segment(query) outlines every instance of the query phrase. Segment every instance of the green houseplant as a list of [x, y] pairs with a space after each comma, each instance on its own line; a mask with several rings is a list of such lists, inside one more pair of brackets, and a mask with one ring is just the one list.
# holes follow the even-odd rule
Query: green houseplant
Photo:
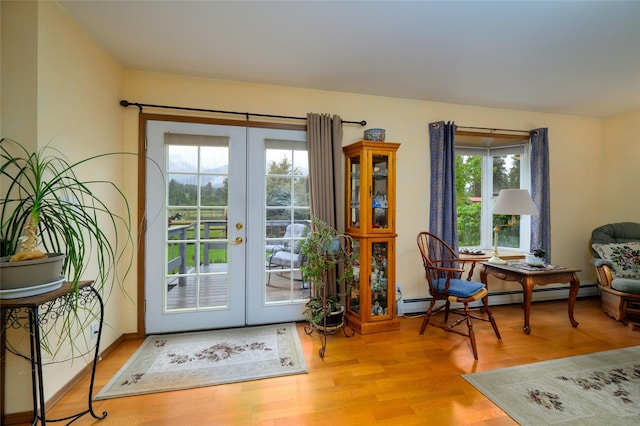
[[[18, 142], [3, 137], [0, 141], [0, 178], [3, 184], [0, 196], [0, 240], [4, 264], [50, 257], [52, 253], [65, 254], [60, 273], [70, 282], [77, 296], [78, 284], [91, 261], [97, 269], [93, 287], [102, 294], [109, 294], [114, 285], [120, 285], [132, 264], [134, 254], [125, 255], [132, 245], [130, 208], [125, 195], [113, 182], [102, 180], [83, 180], [78, 175], [79, 169], [88, 162], [96, 163], [107, 156], [126, 154], [122, 153], [112, 153], [100, 154], [75, 162], [68, 161], [63, 153], [49, 145], [36, 152], [31, 152]], [[95, 318], [85, 315], [78, 315], [77, 297], [76, 302], [69, 311], [70, 316], [65, 316], [58, 327], [59, 338], [52, 347], [47, 341], [47, 333], [43, 335], [43, 348], [51, 353], [65, 340], [74, 345], [73, 329], [83, 328]], [[109, 205], [102, 199], [107, 191], [115, 192], [122, 215], [115, 212], [113, 201]]]
[[[352, 249], [351, 237], [338, 234], [336, 230], [323, 221], [316, 217], [312, 217], [312, 230], [301, 244], [301, 249], [306, 258], [305, 263], [301, 268], [303, 278], [311, 283], [312, 292], [304, 312], [310, 324], [311, 328], [325, 332], [340, 327], [344, 325], [345, 296], [352, 291], [355, 281], [355, 255]], [[334, 282], [336, 286], [335, 291], [329, 291], [328, 286]]]

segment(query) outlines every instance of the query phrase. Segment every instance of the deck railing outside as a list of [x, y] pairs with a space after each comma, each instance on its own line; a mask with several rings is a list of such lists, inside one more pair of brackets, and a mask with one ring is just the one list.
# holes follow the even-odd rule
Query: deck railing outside
[[[168, 271], [172, 271], [176, 270], [180, 276], [177, 283], [181, 285], [186, 283], [186, 277], [183, 275], [188, 273], [189, 268], [187, 256], [187, 238], [190, 232], [193, 233], [197, 222], [177, 224], [168, 225]], [[206, 220], [201, 222], [203, 226], [203, 230], [202, 237], [204, 249], [202, 261], [202, 265], [208, 265], [213, 261], [210, 258], [211, 250], [216, 249], [225, 248], [228, 243], [227, 236], [227, 220]], [[271, 220], [266, 222], [266, 237], [278, 239], [283, 236], [287, 225], [291, 223], [289, 220]], [[297, 223], [303, 223], [309, 227], [309, 221], [294, 221]], [[211, 237], [217, 231], [222, 231], [221, 235], [215, 235]], [[210, 239], [214, 239], [217, 241], [206, 241]]]

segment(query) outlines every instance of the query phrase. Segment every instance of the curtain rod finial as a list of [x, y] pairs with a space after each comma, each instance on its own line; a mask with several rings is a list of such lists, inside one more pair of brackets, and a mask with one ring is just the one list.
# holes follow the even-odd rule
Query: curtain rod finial
[[119, 104], [124, 107], [127, 107], [131, 104], [128, 101], [123, 99], [124, 100], [120, 100]]

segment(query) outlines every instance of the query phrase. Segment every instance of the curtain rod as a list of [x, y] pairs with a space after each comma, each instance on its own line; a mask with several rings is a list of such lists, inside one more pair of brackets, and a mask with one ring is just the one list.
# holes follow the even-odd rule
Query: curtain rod
[[[306, 120], [306, 117], [300, 117], [276, 115], [265, 114], [244, 112], [239, 112], [218, 110], [184, 107], [160, 105], [147, 104], [132, 102], [125, 100], [121, 100], [119, 103], [122, 107], [137, 106], [142, 113], [142, 107], [147, 107], [182, 110], [203, 112], [244, 115], [248, 121], [250, 116], [263, 117], [287, 119], [300, 120]], [[358, 124], [361, 126], [366, 126], [367, 122], [365, 120], [359, 121], [353, 121], [341, 120], [342, 123], [353, 124]]]
[[530, 134], [531, 132], [532, 131], [524, 130], [505, 129], [495, 128], [476, 127], [464, 126], [456, 126], [457, 129], [468, 129], [485, 130], [492, 131], [490, 132], [497, 131], [503, 131], [514, 132]]

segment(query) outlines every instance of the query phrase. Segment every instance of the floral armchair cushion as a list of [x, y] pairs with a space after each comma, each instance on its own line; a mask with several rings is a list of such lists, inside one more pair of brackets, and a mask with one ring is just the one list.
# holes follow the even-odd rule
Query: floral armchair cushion
[[624, 243], [593, 244], [592, 247], [599, 257], [612, 263], [613, 267], [613, 272], [616, 277], [625, 278], [633, 278], [640, 279], [640, 242], [628, 242]]

